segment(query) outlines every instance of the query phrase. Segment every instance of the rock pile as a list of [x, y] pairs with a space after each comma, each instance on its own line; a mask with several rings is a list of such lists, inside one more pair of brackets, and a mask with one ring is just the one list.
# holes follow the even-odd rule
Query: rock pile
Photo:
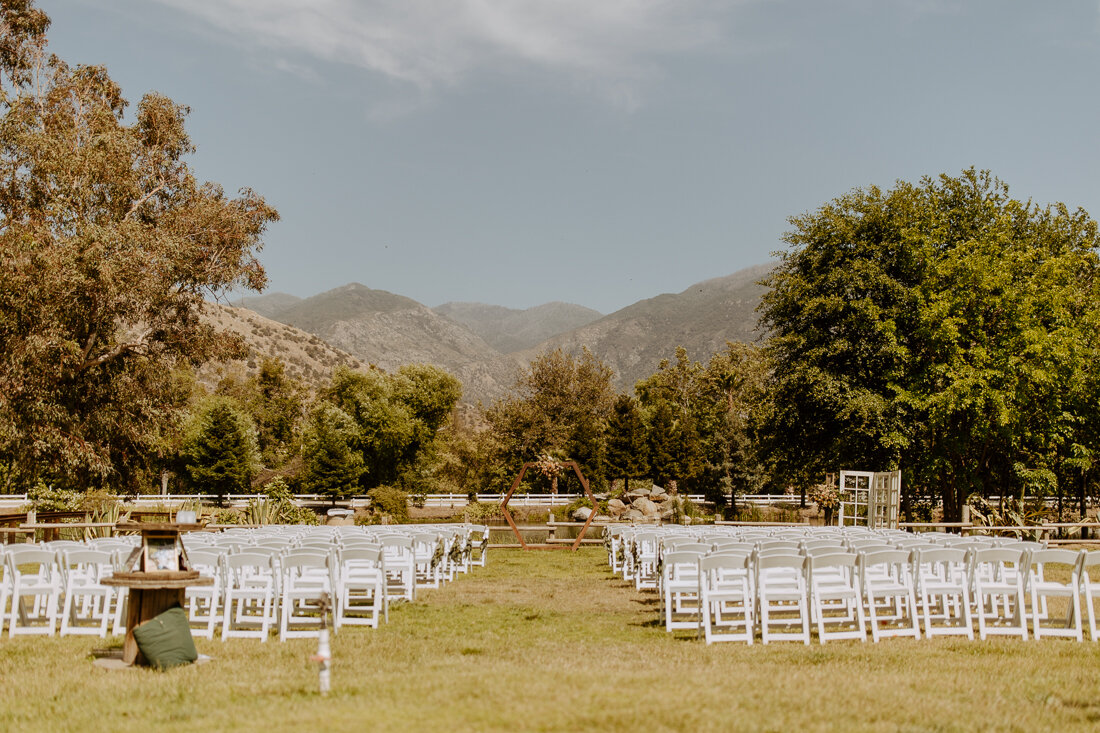
[[[608, 513], [613, 520], [630, 521], [668, 521], [673, 515], [675, 497], [659, 486], [653, 485], [648, 488], [633, 489], [619, 498], [611, 498], [607, 503]], [[586, 521], [591, 510], [582, 507], [572, 514], [575, 521]], [[606, 497], [596, 497], [601, 500]]]

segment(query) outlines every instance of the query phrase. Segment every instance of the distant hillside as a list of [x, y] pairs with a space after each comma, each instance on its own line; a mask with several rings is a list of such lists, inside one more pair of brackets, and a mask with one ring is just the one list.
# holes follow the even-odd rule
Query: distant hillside
[[515, 365], [465, 326], [441, 315], [412, 299], [384, 291], [374, 290], [357, 283], [343, 286], [303, 300], [278, 313], [279, 320], [307, 331], [363, 361], [392, 372], [404, 364], [419, 362], [434, 364], [448, 370], [463, 382], [463, 401], [489, 400], [503, 392], [515, 379]]
[[[275, 319], [313, 334], [310, 343], [316, 356], [322, 341], [334, 347], [331, 352], [391, 371], [407, 363], [420, 362], [435, 364], [451, 372], [463, 382], [463, 403], [489, 402], [508, 393], [520, 371], [538, 354], [559, 347], [576, 354], [585, 346], [616, 372], [620, 389], [629, 390], [636, 381], [653, 373], [662, 359], [672, 357], [677, 346], [684, 345], [692, 359], [705, 361], [729, 341], [754, 341], [760, 338], [755, 310], [765, 289], [756, 283], [774, 267], [769, 263], [696, 284], [678, 294], [664, 294], [634, 304], [606, 316], [574, 304], [552, 303], [525, 310], [473, 303], [448, 303], [433, 310], [410, 298], [352, 283], [306, 299], [293, 299], [273, 314]], [[254, 335], [277, 326], [254, 314], [239, 326]], [[336, 356], [328, 356], [309, 367], [315, 374]], [[279, 344], [257, 341], [256, 349], [283, 349]], [[287, 334], [296, 334], [300, 345], [302, 334], [293, 328]], [[273, 295], [263, 306], [278, 302]]]
[[302, 299], [287, 293], [276, 292], [257, 296], [245, 297], [231, 303], [232, 306], [253, 311], [266, 318], [278, 320], [276, 315], [281, 311], [292, 306]]
[[573, 331], [553, 337], [528, 350], [513, 355], [521, 363], [526, 363], [537, 354], [560, 347], [571, 353], [579, 353], [585, 346], [616, 372], [620, 389], [629, 390], [635, 382], [653, 373], [661, 359], [672, 357], [677, 346], [684, 346], [693, 360], [706, 361], [714, 353], [724, 348], [726, 341], [756, 341], [762, 334], [756, 330], [757, 318], [755, 310], [765, 289], [756, 283], [775, 266], [770, 263], [743, 270], [728, 276], [700, 282], [677, 294], [665, 294], [636, 303]]
[[433, 309], [437, 313], [447, 317], [467, 327], [500, 353], [508, 353], [531, 348], [552, 336], [579, 328], [602, 317], [601, 312], [579, 305], [560, 302], [553, 302], [522, 310], [478, 303], [453, 302], [444, 304]]
[[413, 299], [381, 290], [374, 290], [358, 283], [351, 283], [297, 302], [277, 313], [278, 320], [318, 335], [334, 323], [352, 321], [360, 318], [424, 307]]
[[247, 376], [258, 372], [260, 362], [264, 356], [280, 358], [285, 364], [288, 375], [314, 388], [327, 382], [336, 366], [343, 365], [358, 369], [368, 368], [360, 360], [344, 351], [334, 348], [319, 338], [292, 326], [271, 320], [249, 310], [207, 303], [203, 318], [220, 330], [236, 333], [243, 337], [250, 352], [248, 359], [202, 365], [198, 375], [200, 381], [211, 387], [227, 375]]

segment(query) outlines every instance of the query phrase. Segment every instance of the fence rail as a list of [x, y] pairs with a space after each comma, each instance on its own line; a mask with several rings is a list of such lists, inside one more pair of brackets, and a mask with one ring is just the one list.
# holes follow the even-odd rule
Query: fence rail
[[[218, 496], [209, 494], [162, 494], [131, 497], [120, 497], [136, 507], [176, 506], [187, 501], [203, 501], [207, 503], [218, 503]], [[565, 506], [585, 495], [578, 493], [561, 493], [555, 494], [541, 493], [517, 494], [510, 501], [511, 506]], [[464, 492], [463, 493], [410, 495], [410, 504], [438, 508], [465, 506], [470, 496]], [[736, 496], [736, 503], [740, 505], [771, 506], [779, 504], [795, 505], [801, 502], [798, 494], [745, 494]], [[0, 494], [0, 509], [20, 509], [28, 503], [27, 494]], [[251, 500], [267, 498], [265, 494], [229, 494], [224, 499], [231, 506], [244, 506]], [[365, 493], [341, 500], [340, 504], [354, 508], [368, 506], [371, 500]], [[307, 502], [318, 503], [331, 502], [331, 497], [318, 494], [295, 494], [294, 498], [298, 503]], [[498, 503], [503, 499], [504, 493], [477, 493], [476, 500], [485, 503]], [[915, 501], [939, 503], [935, 497], [911, 497]], [[704, 495], [692, 494], [687, 497], [694, 502], [704, 502]], [[1057, 504], [1057, 497], [1046, 497], [1042, 500], [1049, 506]], [[1000, 496], [991, 496], [986, 499], [991, 503], [1000, 502]], [[1070, 506], [1076, 505], [1076, 500], [1066, 500]], [[1095, 502], [1090, 497], [1088, 506], [1094, 506]], [[727, 502], [732, 498], [727, 494]]]
[[[135, 507], [178, 506], [189, 501], [201, 501], [212, 504], [218, 502], [218, 496], [208, 494], [191, 494], [185, 495], [174, 494], [170, 495], [143, 495], [135, 497], [120, 497]], [[564, 506], [585, 495], [578, 493], [561, 493], [557, 494], [539, 493], [515, 493], [510, 500], [510, 506]], [[470, 495], [462, 493], [411, 495], [409, 499], [411, 504], [437, 508], [462, 507], [469, 503]], [[20, 508], [28, 504], [27, 494], [0, 495], [0, 508]], [[230, 506], [245, 505], [248, 501], [267, 498], [265, 494], [227, 494], [225, 500]], [[331, 497], [317, 494], [296, 494], [293, 498], [300, 503], [305, 502], [320, 503], [331, 502]], [[364, 494], [353, 496], [337, 503], [354, 507], [367, 506], [370, 502], [370, 497]], [[504, 493], [478, 493], [475, 500], [485, 503], [498, 503], [504, 499]], [[704, 500], [703, 495], [688, 495], [689, 500], [700, 502]]]

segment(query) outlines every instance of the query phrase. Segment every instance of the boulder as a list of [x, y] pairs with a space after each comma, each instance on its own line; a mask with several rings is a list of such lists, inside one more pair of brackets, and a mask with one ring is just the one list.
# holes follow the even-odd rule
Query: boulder
[[588, 520], [593, 511], [591, 508], [585, 507], [580, 507], [574, 511], [572, 515], [574, 521], [584, 522]]
[[659, 497], [663, 497], [668, 495], [668, 492], [663, 488], [659, 486], [654, 485], [649, 493], [649, 497], [653, 499], [657, 499]]
[[640, 511], [636, 509], [632, 508], [626, 511], [622, 516], [622, 519], [630, 521], [634, 521], [644, 519], [645, 515]]
[[632, 508], [641, 512], [645, 515], [653, 516], [659, 513], [658, 505], [646, 498], [637, 498], [632, 504]]
[[624, 497], [631, 500], [644, 497], [648, 498], [650, 494], [650, 490], [646, 489], [636, 489], [626, 493]]
[[611, 516], [617, 516], [623, 513], [627, 509], [627, 505], [617, 497], [609, 500], [607, 504], [608, 511]]

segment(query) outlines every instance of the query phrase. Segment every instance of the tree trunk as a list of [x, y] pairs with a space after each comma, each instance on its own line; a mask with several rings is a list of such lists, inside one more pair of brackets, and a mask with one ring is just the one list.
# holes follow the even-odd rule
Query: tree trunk
[[943, 521], [947, 522], [952, 521], [958, 521], [959, 513], [957, 497], [957, 489], [955, 477], [953, 475], [949, 481], [943, 488], [941, 492], [943, 507]]

